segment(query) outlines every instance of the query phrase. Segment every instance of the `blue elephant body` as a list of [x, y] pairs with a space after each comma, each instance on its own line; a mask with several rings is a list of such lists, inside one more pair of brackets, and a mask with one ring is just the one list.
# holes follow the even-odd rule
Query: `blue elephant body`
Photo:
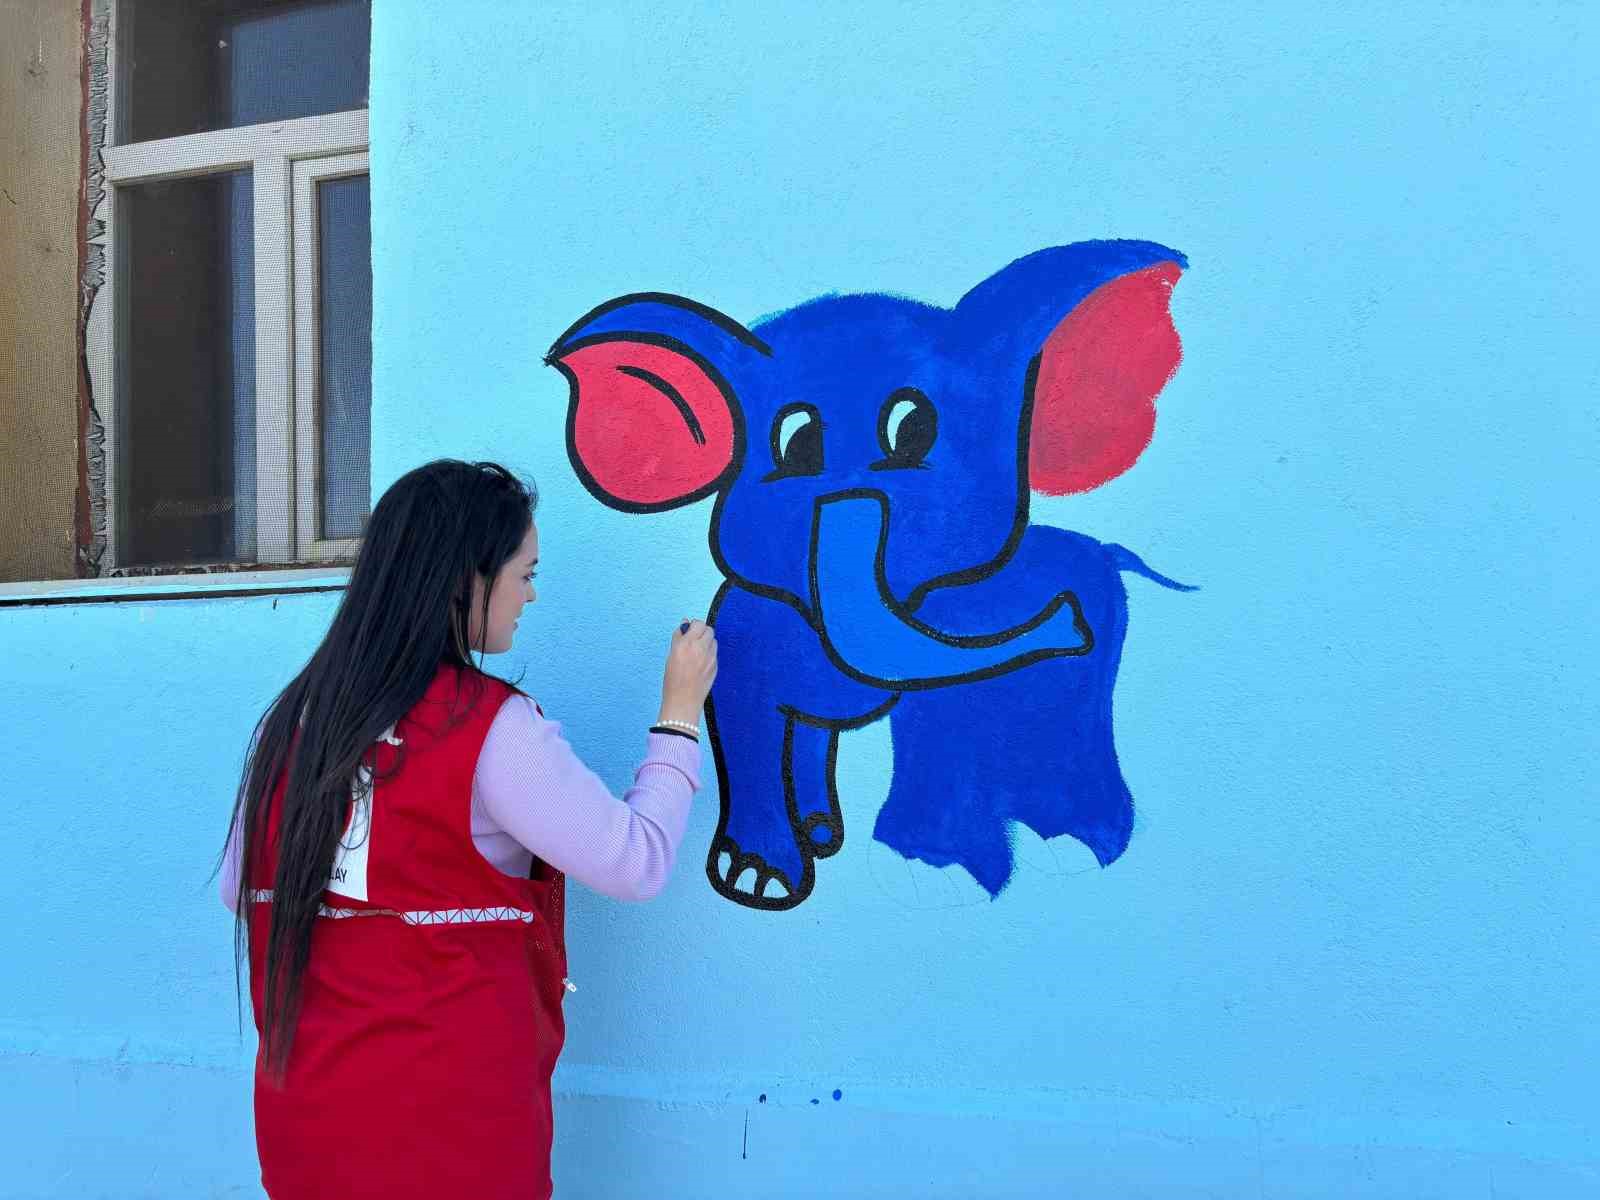
[[[1134, 808], [1113, 747], [1112, 694], [1127, 624], [1127, 594], [1120, 573], [1129, 569], [1173, 589], [1183, 586], [1150, 571], [1129, 551], [1065, 529], [1030, 524], [1007, 571], [972, 585], [931, 592], [919, 613], [943, 629], [1021, 625], [1038, 609], [1029, 599], [1070, 580], [1094, 642], [1087, 654], [1050, 658], [1004, 674], [939, 688], [896, 691], [854, 680], [831, 663], [816, 631], [791, 607], [731, 584], [722, 587], [707, 618], [718, 631], [723, 663], [710, 702], [712, 741], [726, 800], [712, 852], [712, 883], [749, 903], [778, 882], [777, 906], [814, 886], [813, 860], [837, 853], [845, 833], [833, 774], [839, 734], [885, 718], [891, 722], [893, 763], [890, 791], [873, 829], [874, 837], [902, 855], [938, 867], [960, 865], [993, 896], [1010, 880], [1014, 862], [1007, 826], [1016, 820], [1046, 839], [1067, 835], [1084, 843], [1104, 866], [1119, 857], [1129, 842]], [[732, 886], [747, 871], [749, 892]]]
[[1154, 242], [1089, 242], [1040, 252], [1011, 264], [948, 310], [888, 295], [822, 297], [745, 328], [714, 310], [664, 293], [623, 297], [591, 312], [558, 340], [549, 358], [572, 382], [567, 441], [579, 477], [608, 505], [651, 512], [714, 493], [710, 549], [726, 580], [710, 608], [723, 663], [706, 709], [723, 804], [706, 871], [720, 894], [753, 908], [793, 908], [815, 887], [815, 866], [845, 843], [834, 771], [840, 733], [889, 719], [894, 775], [873, 836], [909, 859], [963, 867], [994, 896], [1013, 873], [1009, 823], [1018, 821], [1044, 838], [1074, 836], [1107, 865], [1127, 848], [1134, 809], [1113, 748], [1112, 694], [1128, 619], [1125, 571], [1177, 588], [1126, 549], [1066, 529], [1029, 524], [1030, 491], [1084, 491], [1132, 465], [1154, 429], [1154, 397], [1177, 366], [1178, 348], [1165, 301], [1184, 259]]

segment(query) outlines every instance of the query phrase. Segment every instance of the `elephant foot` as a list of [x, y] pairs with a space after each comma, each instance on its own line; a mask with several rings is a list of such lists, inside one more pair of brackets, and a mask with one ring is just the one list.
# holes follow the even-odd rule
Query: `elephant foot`
[[935, 867], [917, 859], [909, 859], [883, 843], [873, 839], [866, 850], [867, 871], [880, 893], [897, 906], [908, 910], [925, 911], [946, 910], [988, 904], [993, 899], [964, 868], [954, 865]]
[[803, 871], [800, 880], [793, 879], [789, 872], [772, 865], [759, 854], [743, 851], [732, 838], [724, 835], [713, 844], [706, 866], [707, 876], [714, 890], [726, 898], [749, 907], [776, 911], [795, 907], [808, 897], [814, 882], [810, 859], [802, 857]]
[[1044, 838], [1024, 821], [1013, 820], [1007, 823], [1008, 835], [1018, 869], [1042, 875], [1062, 879], [1069, 877], [1100, 872], [1105, 868], [1089, 845], [1067, 833]]
[[801, 824], [801, 834], [805, 841], [809, 855], [814, 859], [828, 858], [839, 852], [843, 844], [843, 831], [832, 813], [817, 812], [809, 815]]

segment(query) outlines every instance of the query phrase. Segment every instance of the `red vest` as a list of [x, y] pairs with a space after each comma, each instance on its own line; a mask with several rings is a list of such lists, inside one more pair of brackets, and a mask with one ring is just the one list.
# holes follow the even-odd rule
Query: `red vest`
[[[544, 1198], [550, 1196], [551, 1077], [564, 1037], [564, 876], [536, 861], [533, 880], [508, 877], [480, 856], [470, 837], [472, 777], [491, 722], [513, 689], [496, 680], [442, 667], [422, 701], [396, 724], [393, 743], [378, 743], [379, 777], [368, 805], [355, 804], [316, 927], [286, 1079], [276, 1082], [258, 1057], [254, 1096], [262, 1183], [273, 1200], [471, 1197], [477, 1200]], [[254, 871], [252, 998], [259, 1030], [283, 780], [270, 805], [268, 844]], [[399, 757], [399, 772], [382, 779]]]

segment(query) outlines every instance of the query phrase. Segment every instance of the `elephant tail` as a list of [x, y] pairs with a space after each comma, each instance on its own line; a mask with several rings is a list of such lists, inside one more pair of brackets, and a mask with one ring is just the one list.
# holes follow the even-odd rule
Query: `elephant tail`
[[1174, 580], [1152, 569], [1137, 554], [1123, 546], [1113, 543], [1107, 543], [1106, 548], [1115, 567], [1120, 571], [1134, 573], [1150, 580], [1168, 589], [1186, 592], [1199, 590], [1198, 585], [1187, 585]]

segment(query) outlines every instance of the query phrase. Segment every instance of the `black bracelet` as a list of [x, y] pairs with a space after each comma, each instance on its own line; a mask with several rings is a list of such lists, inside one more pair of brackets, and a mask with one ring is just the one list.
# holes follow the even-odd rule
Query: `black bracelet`
[[653, 726], [649, 729], [651, 733], [659, 733], [682, 737], [692, 741], [698, 744], [699, 739], [686, 731], [660, 726]]

